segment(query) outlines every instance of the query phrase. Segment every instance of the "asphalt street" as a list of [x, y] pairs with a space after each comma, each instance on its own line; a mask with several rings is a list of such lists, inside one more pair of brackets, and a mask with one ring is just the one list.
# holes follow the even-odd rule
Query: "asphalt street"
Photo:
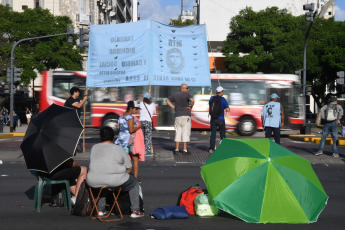
[[[316, 223], [308, 224], [248, 224], [230, 215], [225, 214], [209, 218], [203, 218], [196, 216], [191, 216], [187, 219], [179, 220], [157, 220], [149, 218], [149, 213], [160, 206], [171, 206], [176, 204], [179, 193], [197, 183], [206, 188], [200, 174], [200, 166], [206, 161], [209, 156], [207, 152], [210, 134], [193, 131], [190, 145], [191, 155], [187, 156], [175, 156], [171, 153], [174, 148], [173, 137], [174, 133], [166, 131], [155, 132], [153, 140], [155, 157], [147, 157], [146, 162], [140, 162], [139, 176], [144, 195], [145, 218], [133, 219], [126, 215], [124, 220], [117, 222], [103, 223], [96, 220], [91, 220], [87, 217], [79, 217], [70, 215], [66, 209], [49, 207], [48, 202], [43, 205], [41, 213], [33, 212], [33, 200], [35, 179], [28, 171], [19, 147], [23, 137], [16, 137], [8, 139], [0, 139], [0, 223], [0, 229], [70, 229], [74, 228], [87, 229], [213, 229], [328, 229], [344, 229], [345, 219], [345, 174], [344, 159], [345, 147], [339, 146], [340, 158], [332, 158], [331, 146], [326, 146], [324, 155], [316, 157], [311, 154], [317, 150], [317, 144], [306, 142], [293, 141], [287, 138], [282, 138], [282, 145], [301, 156], [311, 161], [313, 167], [329, 197], [328, 203]], [[98, 129], [87, 129], [86, 136], [86, 152], [76, 155], [75, 160], [82, 165], [88, 166], [89, 155], [92, 145], [99, 142]], [[260, 132], [251, 138], [262, 138], [264, 133]], [[226, 137], [243, 138], [229, 135]]]

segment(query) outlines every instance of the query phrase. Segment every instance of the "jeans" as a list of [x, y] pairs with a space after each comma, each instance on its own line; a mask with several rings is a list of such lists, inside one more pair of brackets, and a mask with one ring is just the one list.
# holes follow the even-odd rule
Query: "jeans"
[[323, 127], [323, 129], [320, 143], [319, 147], [319, 151], [322, 151], [324, 147], [325, 141], [328, 136], [329, 133], [331, 133], [332, 138], [333, 142], [333, 146], [332, 147], [333, 153], [338, 153], [337, 147], [336, 142], [337, 144], [338, 132], [338, 125], [335, 123], [325, 123]]
[[275, 143], [280, 144], [280, 127], [265, 127], [265, 138], [271, 138], [272, 132], [273, 131]]
[[225, 139], [225, 120], [223, 119], [213, 119], [215, 120], [211, 120], [211, 132], [210, 145], [210, 149], [214, 150], [215, 148], [216, 137], [217, 127], [219, 127], [220, 137], [221, 141], [224, 137]]

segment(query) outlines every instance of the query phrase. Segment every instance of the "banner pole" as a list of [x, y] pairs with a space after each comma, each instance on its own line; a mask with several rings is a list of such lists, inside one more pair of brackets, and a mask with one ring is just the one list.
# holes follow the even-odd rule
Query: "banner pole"
[[83, 119], [83, 152], [85, 152], [85, 123], [86, 109], [86, 102], [84, 105], [83, 112], [84, 110]]

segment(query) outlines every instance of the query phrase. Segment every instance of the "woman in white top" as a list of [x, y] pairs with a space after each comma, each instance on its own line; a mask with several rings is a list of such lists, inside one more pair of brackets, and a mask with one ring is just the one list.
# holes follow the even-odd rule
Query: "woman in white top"
[[30, 109], [28, 108], [27, 107], [26, 112], [27, 124], [28, 126], [31, 120], [32, 115]]
[[156, 108], [155, 104], [151, 101], [151, 96], [149, 93], [145, 93], [144, 97], [143, 102], [140, 102], [140, 117], [139, 121], [141, 122], [144, 135], [145, 149], [145, 155], [151, 155], [152, 137], [152, 133], [153, 125], [152, 120], [153, 116], [156, 112]]

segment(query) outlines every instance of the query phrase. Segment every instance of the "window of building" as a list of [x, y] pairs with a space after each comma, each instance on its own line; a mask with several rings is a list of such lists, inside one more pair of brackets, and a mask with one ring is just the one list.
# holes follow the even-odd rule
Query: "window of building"
[[22, 5], [22, 10], [28, 9], [28, 6], [26, 5]]
[[328, 12], [328, 15], [332, 15], [332, 12]]
[[34, 7], [36, 8], [41, 7], [39, 8], [44, 8], [44, 0], [34, 0]]

